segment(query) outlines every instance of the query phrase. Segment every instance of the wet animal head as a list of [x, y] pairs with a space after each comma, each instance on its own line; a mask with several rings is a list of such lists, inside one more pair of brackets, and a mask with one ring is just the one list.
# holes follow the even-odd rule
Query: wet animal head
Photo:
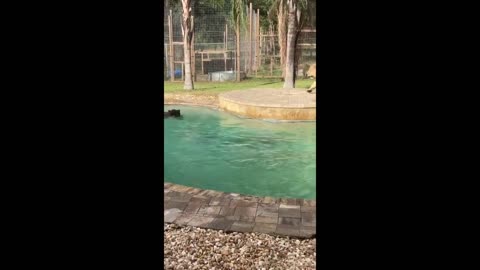
[[179, 118], [181, 119], [182, 117], [180, 113], [180, 110], [172, 109], [174, 110], [168, 110], [168, 112], [164, 112], [164, 118], [174, 117], [175, 118]]
[[181, 116], [180, 114], [180, 110], [172, 109], [173, 110], [168, 110], [168, 114], [171, 116], [175, 117], [179, 117]]

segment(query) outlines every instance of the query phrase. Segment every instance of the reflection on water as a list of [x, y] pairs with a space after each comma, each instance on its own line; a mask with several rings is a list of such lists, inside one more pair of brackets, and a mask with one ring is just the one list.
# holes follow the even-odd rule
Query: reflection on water
[[315, 122], [285, 123], [271, 123], [259, 120], [243, 119], [226, 113], [204, 108], [181, 106], [165, 106], [165, 110], [173, 108], [181, 109], [184, 120], [165, 119], [165, 180], [175, 183], [210, 189], [263, 196], [284, 197], [315, 198]]

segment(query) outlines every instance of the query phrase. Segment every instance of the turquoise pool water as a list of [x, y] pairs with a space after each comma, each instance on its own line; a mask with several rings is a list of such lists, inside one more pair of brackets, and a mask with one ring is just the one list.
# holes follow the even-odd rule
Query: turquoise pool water
[[164, 157], [165, 172], [164, 181], [206, 189], [261, 196], [300, 198], [312, 199], [316, 198], [315, 153], [316, 134], [315, 122], [283, 123], [274, 123], [257, 120], [239, 118], [228, 113], [201, 107], [179, 106], [169, 106], [165, 105], [164, 110], [173, 109], [180, 109], [183, 116], [181, 120], [172, 118], [164, 119], [164, 144], [165, 148]]

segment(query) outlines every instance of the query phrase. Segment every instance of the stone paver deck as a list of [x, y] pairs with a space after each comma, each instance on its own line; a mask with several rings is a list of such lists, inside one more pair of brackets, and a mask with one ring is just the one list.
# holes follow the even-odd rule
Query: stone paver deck
[[316, 108], [316, 94], [307, 93], [305, 89], [296, 89], [298, 88], [290, 89], [266, 88], [258, 88], [254, 89], [232, 91], [220, 94], [220, 97], [225, 100], [231, 101], [239, 104], [266, 107], [295, 108]]
[[311, 238], [316, 236], [316, 200], [263, 197], [250, 196], [188, 187], [165, 182], [164, 187], [164, 222], [226, 231], [249, 232], [256, 232], [274, 235], [304, 238]]
[[259, 88], [258, 89], [240, 90], [223, 93], [218, 96], [218, 105], [220, 109], [251, 118], [263, 119], [286, 120], [292, 121], [299, 120], [316, 120], [316, 94], [307, 93], [306, 89], [285, 89]]

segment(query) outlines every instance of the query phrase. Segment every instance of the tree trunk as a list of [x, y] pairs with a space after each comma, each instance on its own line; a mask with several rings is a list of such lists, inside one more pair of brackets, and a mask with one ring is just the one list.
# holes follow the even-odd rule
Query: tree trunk
[[285, 80], [283, 88], [295, 88], [295, 72], [294, 68], [295, 60], [295, 54], [297, 30], [297, 16], [296, 18], [297, 11], [297, 7], [294, 0], [288, 0], [288, 23], [287, 46], [287, 54], [285, 66]]
[[280, 50], [280, 64], [282, 71], [282, 78], [285, 78], [285, 62], [286, 58], [287, 38], [287, 15], [284, 3], [285, 0], [280, 0], [278, 14], [278, 23], [277, 27], [278, 35], [278, 42]]
[[192, 55], [191, 50], [191, 46], [193, 31], [192, 27], [191, 14], [191, 0], [182, 0], [183, 16], [182, 24], [184, 57], [185, 76], [184, 81], [184, 90], [193, 90], [194, 88], [192, 75], [191, 60]]
[[[297, 24], [296, 28], [295, 45], [295, 71], [294, 84], [298, 74], [298, 70], [300, 63], [301, 65], [300, 60], [302, 56], [303, 50], [301, 49], [297, 49], [298, 43], [299, 38], [301, 34], [301, 29], [302, 31], [305, 21], [306, 20], [302, 20], [301, 13], [301, 12], [297, 7], [297, 12], [296, 16]], [[303, 70], [303, 76], [306, 77], [305, 72], [306, 74], [306, 71], [304, 67]]]
[[[295, 57], [294, 70], [295, 78], [294, 76], [294, 81], [295, 81], [297, 77], [300, 64], [300, 59], [302, 56], [303, 49], [298, 49], [297, 46], [300, 35], [301, 26], [299, 25], [297, 25], [297, 34], [295, 38], [296, 49], [295, 50]], [[305, 74], [305, 69], [303, 69], [303, 74]]]

